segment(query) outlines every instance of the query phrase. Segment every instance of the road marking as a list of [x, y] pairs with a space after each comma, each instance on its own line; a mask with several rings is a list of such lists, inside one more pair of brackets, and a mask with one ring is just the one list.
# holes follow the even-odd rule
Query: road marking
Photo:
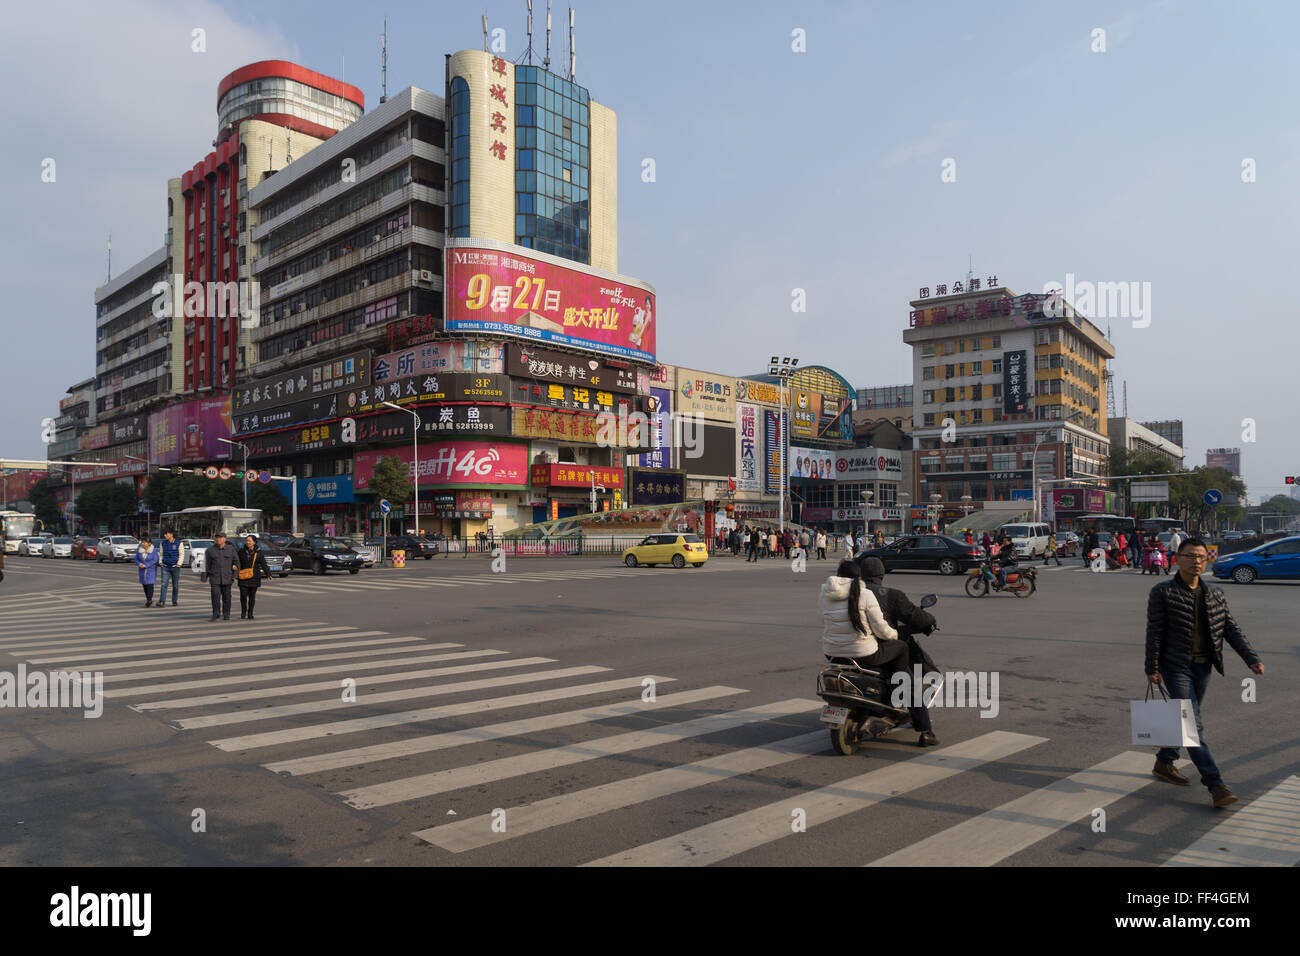
[[653, 680], [658, 684], [673, 682], [676, 678], [647, 675], [550, 689], [524, 694], [517, 694], [333, 722], [209, 741], [214, 746], [227, 751], [239, 751], [305, 740], [367, 731], [458, 716], [483, 713], [612, 692], [641, 687], [644, 680]]
[[[224, 693], [189, 698], [154, 701], [132, 705], [132, 709], [142, 712], [158, 710], [204, 706], [246, 700], [254, 700], [311, 693], [318, 691], [338, 691], [341, 685], [339, 680], [326, 681]], [[394, 674], [366, 676], [357, 681], [358, 689], [373, 685], [447, 676], [455, 674], [556, 663], [554, 659], [542, 657], [528, 657], [411, 671], [402, 671]]]
[[1265, 866], [1294, 867], [1300, 864], [1300, 776], [1291, 776], [1268, 792], [1230, 813], [1228, 818], [1166, 862], [1163, 866]]
[[800, 699], [792, 699], [743, 710], [719, 713], [681, 722], [548, 749], [540, 752], [482, 762], [474, 765], [450, 769], [344, 791], [340, 795], [351, 806], [362, 809], [384, 806], [519, 776], [543, 772], [561, 767], [718, 732], [774, 718], [804, 713], [820, 708], [823, 704]]
[[808, 826], [815, 826], [958, 775], [1048, 741], [1044, 738], [997, 730], [940, 750], [925, 752], [886, 767], [725, 818], [646, 845], [589, 862], [588, 866], [634, 865], [639, 866], [705, 866], [790, 836], [793, 811], [803, 809]]
[[658, 696], [653, 706], [639, 700], [576, 710], [461, 730], [400, 740], [376, 745], [265, 764], [266, 769], [291, 775], [302, 775], [454, 747], [593, 722], [613, 717], [642, 714], [656, 709], [689, 704], [745, 692], [735, 688], [715, 686]]
[[[73, 658], [81, 663], [81, 669], [107, 670], [133, 667], [215, 660], [227, 661], [232, 658], [253, 657], [261, 655], [278, 653], [285, 650], [331, 650], [343, 647], [363, 646], [407, 640], [389, 637], [384, 637], [376, 640], [364, 641], [339, 640], [328, 644], [306, 645], [294, 648], [273, 647], [250, 651], [240, 651], [217, 654], [197, 655], [128, 661], [94, 662], [94, 658]], [[366, 637], [386, 634], [382, 631], [363, 631], [339, 636], [343, 638]]]
[[[121, 682], [141, 680], [154, 680], [165, 677], [190, 675], [204, 673], [223, 673], [235, 670], [361, 658], [389, 654], [421, 653], [429, 650], [463, 646], [455, 643], [423, 643], [424, 639], [416, 636], [405, 636], [394, 638], [388, 637], [370, 641], [358, 642], [357, 646], [403, 644], [397, 647], [387, 646], [372, 650], [325, 654], [317, 653], [285, 658], [227, 662], [197, 666], [114, 675], [105, 675], [105, 682]], [[248, 680], [257, 679], [254, 675], [248, 675]]]
[[[543, 681], [608, 671], [609, 668], [594, 666], [575, 667], [420, 688], [365, 695], [357, 701], [367, 706], [395, 701], [446, 695], [502, 686], [508, 686], [536, 681]], [[348, 703], [337, 697], [328, 700], [263, 708], [253, 711], [224, 713], [175, 721], [183, 729], [193, 729], [310, 713], [323, 712], [356, 707], [357, 703]]]
[[[153, 648], [159, 650], [185, 649], [174, 647], [195, 641], [195, 636], [191, 634], [183, 638], [165, 637], [146, 640], [131, 640], [125, 637], [101, 639], [63, 639], [0, 645], [0, 650], [8, 650], [12, 652], [43, 653], [54, 651], [71, 654], [80, 652], [93, 653], [107, 650], [116, 651], [140, 648]], [[249, 637], [261, 637], [267, 635], [296, 635], [308, 632], [319, 636], [353, 630], [350, 626], [323, 627], [318, 625], [301, 625], [285, 627], [269, 623], [240, 632]], [[207, 649], [223, 645], [204, 644]]]
[[[361, 632], [350, 627], [324, 628], [324, 634], [310, 628], [314, 633], [304, 636], [266, 639], [246, 641], [238, 640], [217, 643], [203, 642], [169, 646], [171, 642], [161, 642], [159, 646], [152, 646], [136, 650], [118, 650], [113, 647], [79, 647], [59, 648], [57, 656], [28, 658], [31, 663], [42, 664], [77, 659], [94, 659], [98, 658], [121, 659], [147, 656], [152, 654], [236, 648], [265, 647], [276, 645], [289, 645], [349, 638], [365, 633], [373, 635], [386, 633], [381, 631]], [[192, 635], [184, 641], [194, 642], [197, 638]]]
[[945, 866], [962, 867], [991, 866], [1089, 816], [1094, 808], [1102, 808], [1153, 783], [1151, 753], [1128, 751], [1027, 794], [873, 862], [869, 866]]
[[351, 671], [373, 670], [385, 667], [400, 667], [418, 663], [445, 661], [457, 661], [488, 656], [505, 655], [507, 651], [487, 649], [452, 653], [423, 655], [406, 658], [390, 658], [386, 660], [365, 662], [347, 661], [320, 667], [270, 673], [237, 675], [180, 682], [146, 685], [130, 688], [111, 688], [111, 696], [116, 699], [179, 691], [319, 675], [328, 673], [341, 674]]
[[495, 818], [489, 814], [415, 832], [414, 836], [452, 852], [459, 853], [675, 794], [730, 778], [770, 768], [827, 750], [825, 731], [818, 731], [756, 747], [744, 749], [676, 767], [669, 768], [507, 809], [508, 828], [505, 832], [493, 830]]

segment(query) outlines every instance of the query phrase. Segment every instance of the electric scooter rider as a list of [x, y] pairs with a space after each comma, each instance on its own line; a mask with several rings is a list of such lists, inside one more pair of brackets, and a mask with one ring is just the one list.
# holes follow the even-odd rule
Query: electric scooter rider
[[1007, 570], [1019, 571], [1015, 546], [1008, 537], [1003, 543], [997, 557], [997, 585], [999, 589], [1005, 587]]
[[[873, 589], [867, 587], [857, 564], [846, 559], [823, 584], [819, 604], [822, 609], [822, 649], [829, 662], [836, 658], [851, 658], [860, 667], [871, 667], [890, 676], [900, 671], [909, 674], [913, 644], [900, 638], [889, 622]], [[907, 709], [911, 715], [911, 725], [920, 735], [917, 747], [932, 747], [940, 742], [930, 729], [930, 712], [922, 705]], [[879, 558], [865, 558], [879, 564], [883, 575], [884, 567]], [[922, 609], [921, 613], [934, 622]]]

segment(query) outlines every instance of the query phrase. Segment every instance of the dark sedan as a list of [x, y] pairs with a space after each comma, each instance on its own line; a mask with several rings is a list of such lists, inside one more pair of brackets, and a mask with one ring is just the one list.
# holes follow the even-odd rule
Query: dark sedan
[[292, 570], [309, 570], [318, 575], [324, 575], [329, 570], [345, 570], [352, 574], [357, 574], [363, 566], [363, 557], [352, 549], [349, 543], [343, 539], [320, 537], [296, 538], [282, 549], [292, 558]]
[[904, 535], [885, 547], [867, 549], [859, 553], [858, 557], [870, 556], [880, 558], [887, 571], [908, 570], [921, 570], [936, 571], [945, 575], [953, 575], [978, 566], [982, 556], [981, 548], [971, 546], [956, 538], [944, 535], [926, 534], [922, 535]]
[[428, 560], [439, 553], [438, 542], [427, 538], [411, 536], [390, 536], [388, 540], [387, 553], [390, 557], [394, 550], [404, 550], [408, 558], [423, 557]]

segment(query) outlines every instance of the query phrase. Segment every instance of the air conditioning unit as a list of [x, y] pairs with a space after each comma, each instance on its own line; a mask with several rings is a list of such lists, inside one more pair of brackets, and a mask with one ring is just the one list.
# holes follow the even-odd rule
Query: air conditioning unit
[[430, 270], [419, 270], [419, 280], [425, 282], [432, 282], [434, 279], [434, 273]]
[[361, 279], [360, 284], [361, 288], [365, 288], [369, 286], [370, 283], [368, 279]]

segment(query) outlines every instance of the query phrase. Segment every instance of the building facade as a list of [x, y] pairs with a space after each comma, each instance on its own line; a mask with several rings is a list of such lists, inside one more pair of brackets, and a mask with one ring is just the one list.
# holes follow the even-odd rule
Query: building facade
[[1112, 448], [1122, 447], [1132, 452], [1160, 454], [1169, 459], [1171, 466], [1182, 467], [1185, 456], [1185, 450], [1148, 427], [1130, 419], [1122, 418], [1110, 418], [1108, 422], [1108, 433]]

